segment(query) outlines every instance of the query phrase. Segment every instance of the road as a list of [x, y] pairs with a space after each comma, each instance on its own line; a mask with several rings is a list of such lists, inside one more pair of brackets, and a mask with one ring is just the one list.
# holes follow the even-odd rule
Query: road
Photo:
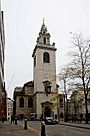
[[[90, 129], [88, 129], [73, 127], [68, 126], [57, 124], [59, 125], [45, 125], [46, 135], [47, 136], [89, 136], [90, 134]], [[28, 122], [28, 129], [32, 129], [32, 130], [36, 131], [36, 134], [37, 132], [39, 136], [40, 136], [41, 128], [41, 123], [39, 122], [32, 122], [34, 121], [30, 122], [32, 121]]]
[[90, 129], [86, 130], [88, 129], [85, 129], [73, 127], [61, 125], [57, 125], [53, 126], [52, 125], [50, 126], [46, 126], [46, 131], [48, 135], [49, 136], [89, 136], [90, 134]]

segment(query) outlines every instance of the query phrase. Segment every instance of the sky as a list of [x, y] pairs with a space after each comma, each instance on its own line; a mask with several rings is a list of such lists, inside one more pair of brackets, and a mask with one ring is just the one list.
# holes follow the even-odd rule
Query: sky
[[90, 36], [90, 0], [1, 0], [1, 7], [4, 12], [4, 16], [5, 38], [5, 74], [6, 90], [8, 94], [8, 97], [13, 98], [13, 92], [15, 87], [18, 86], [23, 86], [23, 84], [29, 81], [33, 80], [33, 60], [32, 56], [33, 50], [36, 44], [36, 40], [43, 22], [43, 17], [45, 20], [45, 24], [47, 27], [47, 29], [51, 36], [51, 45], [54, 41], [57, 49], [56, 54], [56, 73], [57, 75], [60, 71], [69, 61], [67, 54], [71, 47], [71, 37], [70, 32], [74, 33], [81, 32], [86, 36]]

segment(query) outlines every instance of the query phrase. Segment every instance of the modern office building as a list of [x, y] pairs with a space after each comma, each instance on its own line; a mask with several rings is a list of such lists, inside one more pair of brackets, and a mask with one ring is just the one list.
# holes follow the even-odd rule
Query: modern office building
[[1, 0], [0, 3], [0, 119], [2, 116], [6, 116], [6, 93], [5, 89], [4, 74], [4, 63], [5, 59], [4, 54], [5, 46], [5, 42], [4, 27], [4, 20], [3, 11], [1, 11]]

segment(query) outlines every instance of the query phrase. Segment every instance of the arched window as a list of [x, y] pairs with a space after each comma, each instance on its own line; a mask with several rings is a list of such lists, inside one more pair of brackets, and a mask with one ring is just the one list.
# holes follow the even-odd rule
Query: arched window
[[19, 99], [19, 106], [20, 108], [24, 108], [24, 98], [22, 97], [20, 98]]
[[33, 108], [33, 98], [31, 97], [29, 98], [28, 99], [28, 108]]
[[49, 63], [50, 61], [50, 56], [48, 52], [44, 52], [43, 57], [43, 62]]
[[44, 37], [43, 40], [44, 44], [46, 44], [46, 37]]

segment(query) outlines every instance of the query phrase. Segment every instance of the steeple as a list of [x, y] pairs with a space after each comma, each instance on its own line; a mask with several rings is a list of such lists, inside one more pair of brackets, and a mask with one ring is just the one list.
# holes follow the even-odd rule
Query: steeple
[[47, 26], [46, 28], [44, 21], [45, 23], [45, 19], [43, 17], [43, 23], [40, 30], [39, 35], [37, 39], [37, 43], [44, 44], [50, 44], [50, 35], [47, 30]]
[[41, 27], [40, 33], [38, 34], [46, 34], [47, 32], [47, 28], [44, 23], [45, 19], [43, 17], [43, 23]]

